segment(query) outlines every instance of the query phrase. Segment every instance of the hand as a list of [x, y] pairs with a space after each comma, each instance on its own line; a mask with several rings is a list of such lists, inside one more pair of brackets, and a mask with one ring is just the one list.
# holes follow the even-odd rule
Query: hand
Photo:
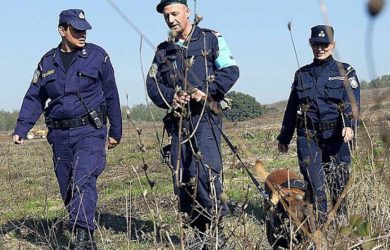
[[197, 102], [202, 101], [200, 100], [205, 100], [206, 98], [206, 94], [200, 90], [195, 88], [194, 90], [196, 90], [191, 94], [191, 98], [195, 100]]
[[20, 137], [21, 136], [14, 134], [16, 135], [13, 135], [12, 139], [15, 145], [16, 144], [24, 145], [24, 139]]
[[173, 98], [173, 104], [176, 104], [181, 106], [182, 105], [186, 105], [190, 100], [190, 96], [185, 92], [183, 92], [179, 97], [176, 92]]
[[107, 140], [108, 145], [108, 149], [112, 149], [114, 148], [119, 144], [117, 140], [111, 137], [110, 136]]
[[283, 144], [279, 143], [278, 146], [278, 148], [279, 152], [283, 153], [287, 153], [288, 151], [288, 145], [287, 144]]
[[344, 142], [348, 142], [352, 140], [354, 138], [354, 134], [353, 129], [349, 127], [345, 127], [345, 129], [344, 127], [342, 131], [342, 135], [344, 138]]

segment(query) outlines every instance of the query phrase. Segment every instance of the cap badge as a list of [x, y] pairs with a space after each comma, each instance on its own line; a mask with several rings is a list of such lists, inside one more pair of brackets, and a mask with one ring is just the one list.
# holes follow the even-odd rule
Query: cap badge
[[80, 12], [79, 15], [80, 20], [81, 19], [85, 19], [85, 16], [83, 12]]
[[323, 30], [318, 34], [318, 37], [323, 37], [321, 38], [325, 37], [325, 34]]

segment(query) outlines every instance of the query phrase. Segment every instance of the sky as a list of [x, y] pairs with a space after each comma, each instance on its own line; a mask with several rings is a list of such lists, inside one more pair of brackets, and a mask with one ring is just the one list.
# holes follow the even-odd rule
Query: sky
[[[326, 1], [306, 0], [248, 0], [244, 1], [222, 0], [197, 0], [196, 12], [204, 18], [198, 26], [215, 30], [223, 35], [240, 68], [240, 78], [232, 89], [254, 96], [261, 104], [268, 104], [288, 98], [294, 74], [298, 67], [287, 24], [292, 21], [292, 34], [296, 48], [300, 66], [310, 63], [313, 57], [308, 41], [311, 26], [328, 23], [334, 27], [338, 60], [349, 63], [355, 68], [360, 80], [369, 80], [390, 73], [389, 47], [390, 35], [390, 18], [389, 5], [385, 7], [375, 20], [371, 19], [368, 14], [365, 0], [330, 0]], [[61, 10], [73, 8], [83, 9], [87, 19], [94, 29], [87, 32], [87, 42], [92, 42], [104, 48], [110, 56], [115, 72], [117, 84], [122, 105], [126, 104], [126, 93], [129, 98], [128, 102], [130, 106], [145, 102], [145, 93], [141, 67], [147, 72], [153, 59], [154, 48], [168, 36], [168, 29], [161, 14], [156, 12], [155, 7], [159, 0], [112, 0], [145, 36], [140, 56], [140, 47], [141, 35], [124, 21], [107, 0], [68, 0], [64, 1], [52, 0], [0, 0], [0, 22], [1, 26], [0, 45], [0, 110], [19, 110], [24, 96], [30, 84], [35, 69], [42, 56], [60, 43], [60, 37], [57, 30], [58, 16]], [[367, 59], [367, 51], [373, 51], [373, 63]], [[372, 38], [372, 46], [367, 49], [367, 37]], [[194, 11], [194, 0], [188, 0], [189, 7]], [[322, 13], [320, 6], [326, 7], [326, 18]], [[152, 46], [145, 42], [145, 38], [152, 42]]]

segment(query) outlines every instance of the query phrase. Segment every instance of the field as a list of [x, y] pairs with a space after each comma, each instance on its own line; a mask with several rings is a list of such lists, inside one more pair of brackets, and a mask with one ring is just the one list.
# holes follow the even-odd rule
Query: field
[[[180, 228], [177, 200], [173, 193], [171, 172], [161, 161], [152, 124], [142, 123], [134, 124], [142, 130], [139, 141], [137, 132], [131, 125], [129, 121], [125, 121], [125, 132], [120, 146], [107, 152], [107, 167], [98, 180], [99, 199], [96, 220], [99, 227], [95, 235], [99, 249], [179, 249], [181, 230], [184, 247], [188, 249], [195, 249], [196, 236], [189, 228]], [[32, 140], [22, 147], [3, 140], [0, 145], [0, 249], [65, 249], [69, 247], [72, 234], [66, 230], [66, 212], [61, 199], [53, 169], [51, 149], [46, 140]], [[376, 93], [367, 93], [363, 105], [356, 149], [353, 153], [353, 162], [350, 167], [353, 177], [348, 190], [348, 202], [349, 217], [338, 223], [331, 223], [327, 230], [314, 236], [316, 241], [320, 240], [324, 249], [390, 249], [390, 177], [389, 162], [390, 130], [390, 115], [387, 90]], [[225, 249], [270, 249], [265, 232], [263, 205], [263, 199], [225, 143], [223, 143], [224, 183], [230, 213], [224, 221]], [[255, 120], [233, 123], [225, 123], [225, 132], [238, 147], [242, 159], [251, 168], [256, 160], [262, 160], [269, 171], [282, 168], [289, 168], [299, 173], [296, 155], [296, 145], [294, 139], [288, 153], [283, 155], [278, 152], [276, 137], [279, 131], [283, 114], [274, 114]], [[154, 185], [150, 188], [145, 172]], [[149, 168], [145, 171], [143, 160]], [[162, 124], [157, 124], [159, 133]]]

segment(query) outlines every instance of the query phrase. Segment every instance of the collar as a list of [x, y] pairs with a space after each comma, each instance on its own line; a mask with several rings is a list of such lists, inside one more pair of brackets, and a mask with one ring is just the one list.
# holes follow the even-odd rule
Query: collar
[[[193, 31], [191, 37], [189, 41], [190, 43], [198, 40], [202, 34], [202, 31], [197, 25], [193, 25]], [[187, 39], [184, 43], [184, 44], [188, 44], [188, 40]]]
[[331, 64], [334, 60], [333, 56], [331, 55], [329, 56], [324, 60], [313, 59], [313, 65], [318, 66], [326, 65], [327, 64]]
[[193, 33], [191, 37], [191, 42], [194, 41], [198, 40], [202, 34], [202, 32], [201, 28], [200, 28], [196, 25], [194, 25], [194, 29]]
[[[87, 47], [87, 42], [84, 47], [76, 50], [75, 52], [75, 56], [76, 54], [78, 58], [79, 57], [87, 58], [89, 53], [87, 52], [89, 51]], [[61, 50], [61, 42], [57, 47], [53, 56], [54, 60], [58, 57]]]

